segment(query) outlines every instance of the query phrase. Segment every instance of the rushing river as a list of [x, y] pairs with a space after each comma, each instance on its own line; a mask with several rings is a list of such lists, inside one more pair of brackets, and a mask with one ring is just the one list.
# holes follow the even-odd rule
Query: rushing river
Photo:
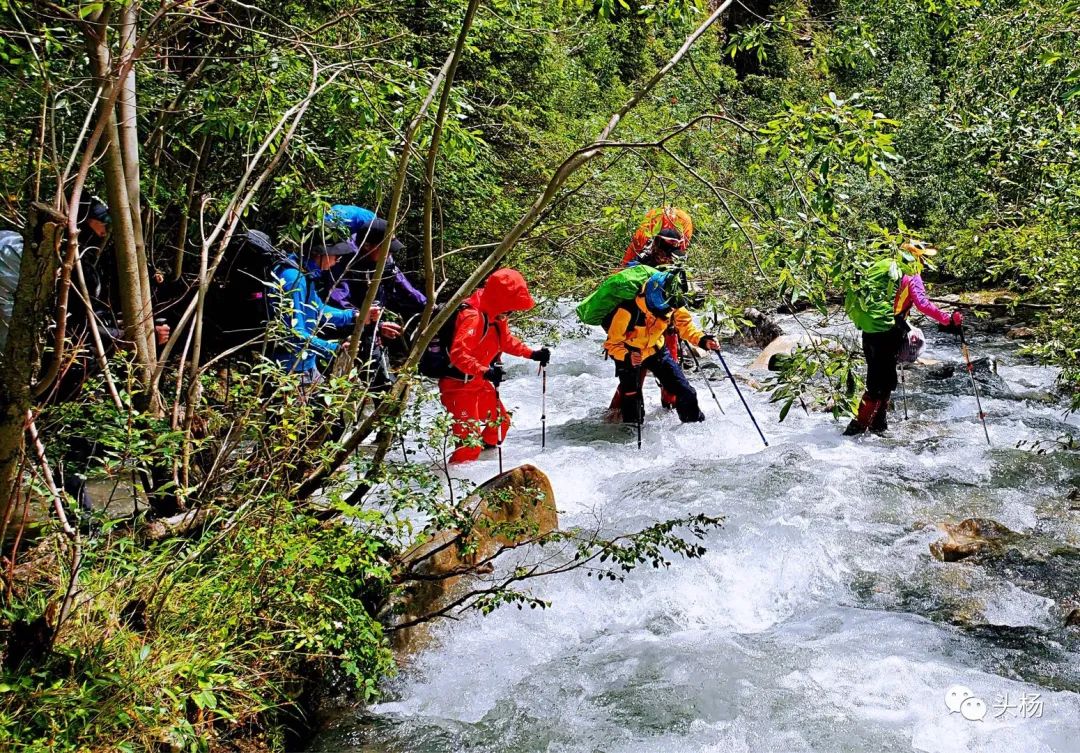
[[[360, 715], [339, 720], [316, 741], [315, 750], [424, 753], [439, 751], [686, 751], [866, 753], [877, 751], [1076, 753], [1080, 746], [1080, 627], [1063, 627], [1080, 561], [1071, 553], [1045, 563], [947, 564], [932, 558], [928, 545], [942, 537], [938, 522], [989, 517], [1016, 531], [1066, 545], [1080, 546], [1080, 511], [1071, 510], [1067, 495], [1080, 481], [1080, 456], [1055, 447], [1053, 439], [1079, 428], [1052, 392], [1055, 373], [1026, 361], [1003, 339], [975, 338], [974, 353], [995, 353], [1006, 389], [988, 388], [983, 400], [993, 446], [987, 447], [965, 374], [938, 383], [908, 372], [910, 421], [893, 412], [889, 434], [849, 439], [828, 415], [793, 410], [782, 425], [763, 395], [741, 385], [772, 446], [764, 449], [728, 381], [714, 381], [726, 414], [722, 416], [694, 374], [707, 423], [686, 426], [660, 408], [657, 389], [649, 382], [643, 448], [638, 452], [633, 429], [600, 421], [615, 384], [611, 364], [599, 357], [599, 331], [558, 345], [549, 375], [547, 449], [540, 450], [540, 382], [529, 365], [518, 361], [502, 391], [516, 424], [505, 446], [505, 467], [533, 462], [551, 476], [563, 527], [596, 524], [622, 531], [683, 514], [723, 515], [726, 525], [709, 537], [704, 558], [675, 561], [670, 569], [634, 571], [623, 583], [602, 582], [575, 572], [533, 584], [533, 592], [553, 604], [546, 610], [504, 608], [485, 618], [476, 613], [436, 628], [436, 642], [388, 685], [386, 700]], [[974, 721], [946, 707], [946, 691], [960, 684], [985, 703], [985, 717]], [[928, 358], [959, 359], [954, 337], [929, 332]], [[730, 366], [745, 377], [757, 350], [725, 349]], [[478, 482], [497, 472], [497, 458], [490, 452], [465, 472]]]

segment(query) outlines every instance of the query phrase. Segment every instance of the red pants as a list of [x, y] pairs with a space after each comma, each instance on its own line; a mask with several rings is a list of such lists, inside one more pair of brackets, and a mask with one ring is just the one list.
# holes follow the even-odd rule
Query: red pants
[[[479, 438], [484, 444], [494, 446], [504, 439], [510, 425], [510, 415], [498, 398], [494, 386], [485, 379], [477, 378], [466, 381], [445, 377], [439, 380], [440, 400], [454, 420], [452, 432], [456, 437], [463, 440]], [[478, 446], [460, 446], [454, 450], [450, 458], [451, 464], [476, 460], [483, 448]]]
[[[666, 333], [664, 344], [677, 364], [679, 361], [679, 338], [677, 334], [673, 333]], [[667, 408], [674, 407], [676, 400], [676, 396], [661, 388], [661, 399], [662, 405]], [[623, 394], [621, 387], [615, 392], [608, 409], [615, 411], [621, 410], [621, 406]], [[643, 368], [641, 372], [639, 388], [643, 385], [646, 377], [646, 372]]]

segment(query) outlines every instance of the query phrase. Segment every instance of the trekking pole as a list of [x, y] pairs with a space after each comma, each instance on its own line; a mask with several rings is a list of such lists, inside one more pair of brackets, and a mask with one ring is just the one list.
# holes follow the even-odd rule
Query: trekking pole
[[746, 409], [749, 416], [754, 426], [766, 447], [770, 446], [758, 424], [735, 379], [720, 351], [716, 350], [715, 352], [742, 403]]
[[686, 351], [690, 353], [698, 372], [704, 381], [713, 399], [722, 415], [726, 414], [706, 374], [701, 374], [699, 358], [691, 345], [680, 339], [680, 349], [684, 346]]
[[642, 429], [644, 417], [644, 410], [643, 391], [641, 384], [643, 380], [642, 373], [643, 366], [639, 365], [636, 372], [636, 380], [639, 385], [638, 389], [637, 398], [638, 409], [637, 414], [637, 449], [640, 450], [642, 446]]
[[[499, 469], [499, 475], [503, 475], [503, 454], [502, 450], [503, 434], [503, 417], [501, 407], [502, 405], [498, 385], [495, 385], [496, 403], [495, 408], [498, 422], [497, 429], [497, 446]], [[501, 367], [502, 363], [495, 363], [496, 366]]]
[[985, 414], [982, 409], [980, 394], [974, 375], [974, 369], [971, 361], [968, 347], [966, 343], [963, 326], [961, 325], [959, 331], [963, 355], [965, 360], [969, 376], [977, 404], [978, 414], [983, 426], [987, 443], [990, 445], [991, 443], [985, 418]]
[[539, 372], [542, 378], [542, 412], [541, 416], [542, 432], [542, 449], [546, 449], [546, 400], [547, 374], [545, 365], [541, 364], [539, 368]]
[[905, 364], [901, 362], [900, 366], [902, 399], [904, 414], [904, 419], [908, 421], [908, 405], [906, 395], [906, 382], [905, 377], [906, 371]]
[[383, 309], [380, 307], [377, 311], [376, 317], [372, 327], [371, 338], [371, 346], [369, 350], [367, 363], [369, 367], [373, 362], [377, 338], [379, 337], [379, 333]]

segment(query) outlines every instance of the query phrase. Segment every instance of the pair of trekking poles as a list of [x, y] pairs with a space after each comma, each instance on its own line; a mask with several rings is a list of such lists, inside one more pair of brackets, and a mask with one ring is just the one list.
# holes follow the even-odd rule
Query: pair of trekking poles
[[[752, 411], [741, 391], [721, 352], [716, 349], [715, 353], [724, 369], [758, 434], [766, 447], [770, 446]], [[690, 354], [695, 364], [695, 369], [702, 377], [709, 391], [721, 414], [726, 415], [711, 383], [707, 376], [701, 373], [700, 361], [692, 346], [679, 339], [680, 352], [684, 348]], [[644, 420], [644, 402], [643, 393], [639, 388], [638, 396], [637, 444], [640, 451], [642, 443], [642, 428]], [[637, 383], [642, 383], [642, 371], [643, 367], [639, 365], [636, 374]]]
[[[961, 348], [972, 389], [976, 400], [978, 415], [981, 421], [987, 443], [991, 445], [986, 419], [986, 415], [982, 409], [980, 392], [974, 376], [974, 367], [970, 357], [969, 349], [967, 344], [963, 326], [961, 325], [959, 329]], [[900, 363], [902, 401], [905, 421], [908, 420], [908, 408], [906, 394], [906, 371], [905, 364]]]

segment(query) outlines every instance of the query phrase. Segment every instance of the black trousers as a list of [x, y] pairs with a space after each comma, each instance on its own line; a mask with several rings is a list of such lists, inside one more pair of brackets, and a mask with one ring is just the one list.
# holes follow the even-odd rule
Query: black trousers
[[898, 355], [903, 344], [907, 329], [906, 323], [900, 322], [889, 331], [878, 333], [862, 333], [863, 349], [867, 364], [866, 392], [872, 399], [887, 399], [897, 386], [898, 380], [896, 368]]
[[652, 372], [664, 390], [675, 396], [675, 409], [683, 423], [703, 421], [704, 416], [700, 409], [695, 389], [690, 385], [682, 369], [665, 347], [651, 356], [643, 360], [640, 367], [634, 367], [628, 359], [624, 361], [616, 361], [616, 374], [619, 378], [623, 399], [620, 406], [623, 423], [638, 423], [641, 417], [642, 403], [639, 369]]

